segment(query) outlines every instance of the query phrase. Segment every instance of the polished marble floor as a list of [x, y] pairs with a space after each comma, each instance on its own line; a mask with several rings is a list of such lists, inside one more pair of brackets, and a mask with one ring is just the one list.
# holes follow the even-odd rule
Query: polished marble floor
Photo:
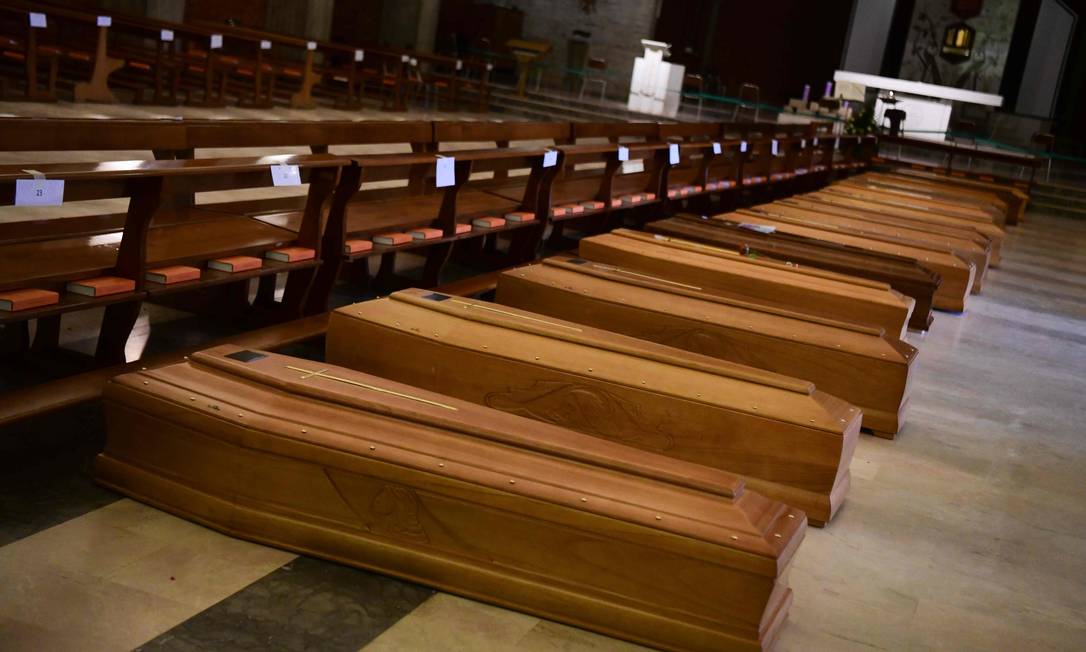
[[[894, 442], [863, 435], [852, 463], [853, 485], [843, 509], [827, 529], [810, 529], [790, 573], [796, 600], [778, 646], [782, 650], [1082, 650], [1086, 642], [1086, 222], [1031, 212], [1026, 223], [1010, 230], [1001, 267], [992, 270], [982, 295], [972, 297], [964, 315], [938, 313], [930, 333], [909, 335], [921, 350], [905, 429]], [[394, 579], [232, 539], [96, 487], [85, 472], [104, 435], [96, 406], [85, 406], [0, 430], [0, 650], [363, 650], [635, 650], [637, 646]], [[176, 321], [176, 314], [148, 314], [148, 321]], [[74, 321], [72, 341], [89, 335]]]

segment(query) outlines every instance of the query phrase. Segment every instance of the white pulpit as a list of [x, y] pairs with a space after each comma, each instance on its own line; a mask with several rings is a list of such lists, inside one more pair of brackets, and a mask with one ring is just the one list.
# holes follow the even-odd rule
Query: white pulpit
[[677, 114], [681, 101], [682, 83], [685, 71], [684, 66], [669, 63], [663, 60], [669, 53], [670, 44], [646, 39], [640, 40], [645, 49], [643, 56], [635, 58], [628, 101], [628, 110], [636, 112], [673, 117]]

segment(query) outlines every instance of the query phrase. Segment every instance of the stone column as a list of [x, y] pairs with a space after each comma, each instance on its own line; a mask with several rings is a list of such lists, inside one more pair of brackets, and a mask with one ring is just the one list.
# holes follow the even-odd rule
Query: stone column
[[325, 41], [330, 40], [332, 22], [333, 20], [334, 0], [308, 0], [308, 4], [306, 16], [306, 27], [305, 34], [308, 38]]
[[415, 46], [419, 52], [432, 53], [435, 47], [436, 35], [439, 20], [440, 0], [420, 0], [418, 13], [417, 28]]

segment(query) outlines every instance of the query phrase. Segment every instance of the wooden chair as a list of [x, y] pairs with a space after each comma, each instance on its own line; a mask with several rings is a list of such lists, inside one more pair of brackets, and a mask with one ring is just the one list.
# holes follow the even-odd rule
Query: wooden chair
[[732, 122], [757, 122], [759, 117], [759, 105], [760, 89], [758, 85], [747, 83], [743, 83], [740, 88], [739, 97], [739, 101], [735, 106], [732, 117]]
[[[1052, 168], [1052, 157], [1049, 155], [1054, 151], [1056, 140], [1054, 134], [1043, 132], [1035, 132], [1031, 137], [1031, 146], [1035, 151], [1044, 155], [1046, 160], [1045, 167], [1046, 165], [1045, 180], [1049, 182]], [[1024, 175], [1025, 167], [1022, 168]]]
[[606, 78], [608, 67], [605, 59], [590, 57], [586, 63], [586, 68], [581, 80], [581, 85], [578, 97], [579, 101], [583, 101], [586, 88], [590, 83], [595, 83], [600, 85], [600, 101], [601, 103], [606, 99], [607, 77]]

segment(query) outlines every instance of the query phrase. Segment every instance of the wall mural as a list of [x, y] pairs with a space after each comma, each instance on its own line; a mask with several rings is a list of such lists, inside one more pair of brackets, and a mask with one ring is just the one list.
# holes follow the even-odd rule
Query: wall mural
[[951, 62], [940, 56], [940, 48], [946, 27], [961, 20], [951, 12], [951, 0], [917, 0], [913, 14], [899, 76], [903, 79], [998, 94], [1019, 7], [1019, 0], [985, 0], [981, 14], [967, 21], [976, 31], [976, 38], [970, 59], [959, 63]]

